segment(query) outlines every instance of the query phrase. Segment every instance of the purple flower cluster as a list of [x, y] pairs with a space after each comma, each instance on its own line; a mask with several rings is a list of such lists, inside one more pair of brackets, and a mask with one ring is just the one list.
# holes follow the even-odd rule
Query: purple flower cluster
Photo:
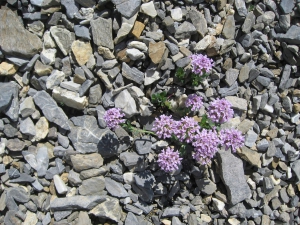
[[153, 126], [152, 131], [156, 132], [156, 135], [160, 138], [165, 138], [163, 139], [170, 138], [174, 133], [174, 129], [175, 131], [177, 122], [173, 120], [171, 115], [169, 116], [163, 114], [158, 118], [156, 118], [153, 124]]
[[157, 161], [159, 166], [163, 171], [167, 172], [171, 172], [179, 168], [178, 167], [178, 166], [181, 162], [182, 158], [180, 158], [179, 153], [178, 151], [174, 151], [169, 147], [165, 148], [167, 149], [161, 150], [163, 151], [159, 154], [158, 155], [158, 159]]
[[192, 63], [192, 72], [196, 74], [202, 75], [203, 73], [204, 72], [209, 73], [212, 68], [213, 64], [213, 60], [208, 58], [207, 56], [200, 54], [193, 54], [189, 57], [192, 59], [191, 65]]
[[105, 121], [108, 128], [113, 129], [114, 129], [120, 125], [118, 124], [124, 123], [125, 121], [125, 119], [121, 119], [126, 115], [120, 111], [122, 110], [118, 108], [111, 108], [105, 112], [104, 117], [103, 117]]
[[192, 144], [194, 148], [195, 152], [194, 151], [193, 158], [198, 161], [199, 161], [203, 164], [207, 164], [214, 155], [218, 150], [218, 146], [220, 142], [217, 132], [214, 130], [209, 130], [203, 129], [199, 134], [195, 135], [195, 140]]
[[214, 122], [218, 123], [222, 123], [226, 122], [230, 119], [233, 118], [234, 113], [232, 108], [232, 105], [228, 100], [224, 99], [217, 99], [210, 103], [208, 110], [208, 117]]
[[199, 131], [200, 130], [200, 126], [198, 124], [193, 118], [189, 117], [186, 116], [176, 123], [177, 124], [176, 128], [174, 132], [178, 139], [182, 142], [190, 143], [194, 141], [195, 136]]
[[203, 104], [202, 99], [202, 97], [195, 94], [190, 94], [187, 98], [185, 102], [185, 106], [187, 107], [191, 107], [192, 112], [193, 111], [197, 111], [201, 109], [199, 108], [201, 108]]
[[236, 149], [242, 146], [244, 142], [244, 138], [239, 130], [233, 129], [224, 129], [220, 131], [220, 140], [222, 145], [225, 145], [225, 149], [228, 150], [230, 147], [234, 153], [235, 151], [236, 153]]

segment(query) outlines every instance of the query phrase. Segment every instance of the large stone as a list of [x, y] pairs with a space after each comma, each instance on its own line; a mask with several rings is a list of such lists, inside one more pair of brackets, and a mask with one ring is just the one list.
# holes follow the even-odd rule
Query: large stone
[[122, 16], [129, 18], [131, 17], [138, 12], [141, 4], [141, 0], [113, 0], [111, 1], [115, 4], [118, 11], [119, 12], [123, 15]]
[[196, 10], [190, 10], [189, 12], [189, 16], [198, 33], [199, 33], [202, 38], [205, 36], [208, 31], [207, 27], [207, 23], [206, 19], [205, 19], [203, 14]]
[[81, 40], [77, 40], [73, 42], [71, 46], [72, 50], [73, 54], [74, 53], [77, 63], [81, 66], [88, 62], [93, 53], [92, 48], [89, 42], [79, 41]]
[[230, 39], [234, 39], [235, 35], [235, 22], [234, 17], [235, 16], [232, 15], [228, 16], [225, 22], [222, 33], [223, 34], [225, 38]]
[[14, 152], [17, 151], [22, 151], [24, 149], [25, 145], [26, 144], [22, 141], [16, 138], [14, 139], [9, 139], [6, 144], [7, 149], [9, 149], [9, 150]]
[[[130, 32], [131, 32], [134, 25], [135, 24], [138, 13], [137, 13], [130, 18], [122, 17], [122, 23], [120, 29], [118, 31], [117, 36], [114, 40], [114, 43], [117, 44], [127, 37]], [[139, 32], [139, 30], [135, 31], [138, 32]], [[138, 26], [141, 27], [142, 25]]]
[[195, 26], [192, 24], [186, 21], [184, 21], [176, 30], [175, 34], [175, 38], [180, 39], [184, 39], [192, 37], [190, 36], [196, 33], [197, 32]]
[[138, 114], [136, 103], [134, 99], [126, 89], [115, 96], [115, 106], [116, 108], [120, 108], [127, 118], [129, 118], [137, 114]]
[[105, 19], [100, 17], [95, 20], [91, 20], [90, 24], [91, 24], [92, 33], [93, 37], [93, 40], [96, 45], [106, 47], [110, 49], [114, 49], [114, 45], [112, 37], [112, 20], [110, 19]]
[[23, 223], [23, 225], [34, 225], [38, 223], [38, 219], [36, 213], [30, 212], [29, 209], [26, 213], [26, 217]]
[[107, 197], [105, 201], [98, 205], [96, 207], [89, 211], [89, 214], [91, 214], [95, 216], [100, 218], [109, 219], [114, 221], [118, 223], [120, 221], [122, 213], [122, 210], [119, 204], [119, 199], [117, 199], [109, 197], [109, 198]]
[[91, 8], [96, 5], [96, 0], [76, 0], [74, 1], [86, 8]]
[[68, 136], [76, 150], [81, 153], [91, 153], [98, 152], [104, 157], [110, 157], [118, 154], [119, 142], [116, 136], [113, 132], [108, 129], [100, 129], [98, 125], [95, 117], [91, 116], [81, 116], [77, 117], [72, 117], [71, 120], [74, 125], [71, 125], [71, 131]]
[[13, 91], [11, 83], [0, 83], [0, 91], [1, 89], [0, 96], [0, 111], [2, 112], [11, 104], [13, 97], [14, 91]]
[[18, 68], [19, 67], [11, 63], [9, 63], [5, 61], [1, 63], [0, 64], [0, 76], [9, 76], [13, 75], [17, 72]]
[[226, 187], [227, 191], [227, 196], [231, 204], [234, 205], [246, 199], [251, 197], [251, 191], [246, 181], [243, 166], [243, 164], [242, 160], [233, 155], [230, 151], [219, 151], [217, 154], [220, 167], [220, 175], [223, 182]]
[[279, 41], [284, 41], [288, 43], [289, 44], [294, 44], [299, 45], [300, 43], [300, 27], [295, 25], [292, 25], [285, 34], [278, 34], [277, 37]]
[[80, 195], [101, 195], [104, 193], [105, 185], [106, 184], [105, 180], [103, 176], [98, 176], [100, 177], [94, 177], [84, 180], [83, 179], [82, 185], [78, 188]]
[[73, 42], [74, 40], [75, 42], [75, 34], [66, 29], [55, 26], [52, 26], [50, 29], [51, 35], [55, 41], [57, 45], [61, 51], [65, 56], [68, 55], [71, 50], [71, 46]]
[[106, 189], [112, 196], [120, 198], [124, 198], [129, 196], [127, 192], [121, 183], [119, 183], [115, 181], [110, 178], [106, 177], [105, 179], [105, 183]]
[[29, 97], [25, 98], [23, 102], [20, 105], [20, 109], [19, 111], [22, 117], [27, 117], [34, 113], [36, 109], [34, 104], [33, 99], [30, 95]]
[[39, 141], [45, 138], [46, 138], [47, 135], [49, 131], [49, 125], [48, 121], [45, 117], [41, 117], [38, 121], [35, 126], [36, 132], [36, 136], [34, 137], [35, 141]]
[[84, 109], [88, 104], [88, 100], [86, 96], [81, 97], [80, 98], [79, 93], [71, 91], [68, 90], [63, 88], [57, 87], [56, 86], [53, 90], [52, 95], [54, 99], [58, 102], [66, 105], [73, 108], [80, 110]]
[[27, 119], [21, 120], [20, 125], [20, 132], [26, 135], [33, 136], [37, 135], [36, 134], [35, 126], [33, 122], [30, 118], [30, 117], [25, 118]]
[[37, 35], [33, 34], [24, 28], [18, 17], [16, 13], [7, 8], [2, 7], [0, 10], [0, 41], [1, 51], [9, 55], [22, 58], [31, 58], [42, 50], [42, 43], [40, 39]]
[[139, 84], [142, 84], [144, 81], [144, 73], [140, 71], [136, 68], [135, 67], [131, 67], [124, 62], [123, 61], [122, 68], [122, 75], [128, 79], [134, 81]]
[[246, 111], [247, 109], [247, 100], [242, 98], [239, 98], [235, 96], [228, 96], [224, 98], [226, 98], [226, 100], [227, 100], [232, 104], [232, 108], [235, 109], [241, 110], [242, 111]]
[[50, 208], [51, 210], [57, 212], [55, 211], [75, 210], [89, 210], [93, 208], [97, 205], [107, 200], [105, 196], [92, 196], [94, 195], [88, 196], [84, 196], [76, 195], [78, 196], [74, 196], [63, 198], [56, 198], [50, 202]]
[[51, 89], [52, 90], [55, 86], [59, 86], [61, 82], [65, 79], [65, 74], [61, 71], [57, 70], [53, 70], [51, 74], [47, 79], [46, 84], [47, 89]]
[[239, 156], [250, 164], [255, 166], [259, 168], [261, 167], [261, 165], [260, 154], [256, 151], [254, 151], [244, 146], [242, 148], [237, 150], [237, 152]]
[[166, 47], [164, 42], [161, 41], [156, 43], [150, 42], [149, 45], [149, 56], [151, 60], [154, 64], [159, 64], [162, 60], [164, 54], [166, 50]]
[[94, 153], [85, 155], [80, 154], [72, 155], [70, 156], [73, 167], [75, 171], [79, 172], [83, 170], [86, 170], [96, 168], [100, 168], [103, 164], [103, 159], [100, 154], [96, 153]]
[[18, 86], [15, 82], [11, 82], [5, 83], [1, 82], [0, 85], [0, 112], [2, 112], [6, 114], [11, 120], [16, 121], [18, 120], [19, 116], [19, 90]]
[[43, 91], [38, 91], [33, 97], [35, 103], [42, 111], [47, 120], [56, 124], [62, 128], [66, 130], [70, 130], [70, 127], [68, 122], [68, 118], [64, 112], [61, 108], [57, 106], [57, 104], [47, 92]]

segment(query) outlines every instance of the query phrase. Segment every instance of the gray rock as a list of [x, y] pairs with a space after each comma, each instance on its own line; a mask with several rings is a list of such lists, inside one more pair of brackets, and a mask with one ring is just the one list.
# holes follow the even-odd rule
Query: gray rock
[[105, 179], [105, 183], [106, 189], [110, 195], [114, 196], [112, 197], [124, 198], [129, 196], [127, 192], [121, 183], [119, 183], [115, 181], [110, 178], [106, 177]]
[[140, 223], [136, 216], [131, 212], [128, 212], [127, 217], [126, 215], [125, 225], [139, 225]]
[[117, 199], [109, 197], [109, 198], [107, 197], [103, 203], [99, 204], [91, 210], [90, 209], [89, 214], [91, 214], [95, 216], [100, 218], [109, 219], [114, 221], [118, 223], [120, 221], [121, 217], [122, 210], [119, 204], [119, 199]]
[[288, 96], [284, 96], [286, 97], [282, 98], [282, 106], [287, 113], [291, 113], [292, 111], [292, 104], [291, 100]]
[[258, 136], [253, 130], [249, 130], [246, 135], [245, 138], [245, 146], [249, 147], [250, 148], [254, 145]]
[[51, 35], [55, 41], [57, 45], [61, 51], [65, 56], [69, 54], [70, 51], [71, 53], [71, 46], [73, 42], [74, 40], [75, 42], [75, 34], [66, 29], [55, 26], [51, 26], [50, 31]]
[[[17, 121], [19, 117], [19, 90], [18, 85], [14, 82], [10, 82], [6, 83], [0, 83], [1, 94], [0, 95], [0, 113], [1, 111], [6, 115], [13, 121]], [[4, 99], [7, 98], [8, 98], [8, 100]], [[12, 94], [12, 98], [11, 96]]]
[[155, 179], [153, 175], [152, 175], [150, 171], [145, 171], [137, 173], [134, 176], [134, 178], [136, 182], [135, 184], [132, 184], [132, 187], [135, 192], [139, 194], [139, 196], [143, 201], [147, 202], [151, 202], [152, 198], [154, 197], [154, 193], [152, 189], [153, 185], [154, 187]]
[[66, 194], [68, 190], [67, 186], [66, 185], [62, 179], [61, 179], [59, 175], [54, 175], [53, 178], [54, 183], [56, 190], [58, 194]]
[[197, 178], [196, 183], [200, 191], [206, 195], [212, 195], [216, 190], [217, 189], [216, 184], [211, 181], [212, 180], [206, 179], [198, 179]]
[[[287, 87], [288, 89], [287, 84], [290, 77], [291, 71], [291, 66], [287, 64], [286, 64], [282, 73], [280, 82], [279, 86], [279, 90], [282, 91], [284, 91]], [[300, 30], [299, 31], [300, 33]]]
[[95, 81], [90, 80], [86, 80], [81, 86], [79, 90], [79, 95], [80, 97], [84, 96], [94, 82]]
[[[98, 84], [94, 86], [89, 89], [89, 103], [92, 104], [98, 105], [101, 102], [102, 92], [101, 86]], [[98, 112], [97, 108], [98, 106], [96, 108], [97, 112]], [[104, 128], [103, 126], [102, 128]]]
[[24, 28], [23, 24], [20, 21], [16, 14], [8, 8], [2, 8], [0, 11], [0, 21], [2, 21], [0, 28], [0, 41], [1, 51], [11, 56], [23, 58], [27, 59], [32, 57], [38, 53], [42, 50], [42, 43], [40, 39], [37, 35], [33, 34]]
[[167, 217], [180, 216], [180, 208], [174, 207], [170, 207], [166, 208], [163, 212], [162, 217]]
[[105, 19], [100, 17], [95, 20], [91, 20], [90, 24], [91, 24], [93, 39], [94, 43], [99, 46], [108, 47], [106, 48], [112, 49], [114, 48], [114, 44], [112, 36], [112, 20], [110, 19]]
[[61, 0], [61, 4], [65, 7], [67, 16], [70, 19], [74, 19], [75, 14], [77, 14], [79, 8], [77, 3], [75, 3], [75, 0]]
[[75, 2], [76, 2], [82, 6], [87, 8], [91, 8], [96, 5], [96, 0], [75, 0]]
[[30, 194], [27, 192], [26, 192], [24, 188], [18, 187], [12, 187], [14, 188], [9, 188], [6, 193], [6, 204], [8, 209], [10, 210], [14, 210], [18, 211], [19, 210], [17, 205], [16, 202], [23, 203], [25, 203], [29, 201], [30, 199]]
[[[235, 35], [235, 23], [234, 16], [232, 15], [228, 15], [224, 25], [222, 33], [226, 39], [234, 39]], [[236, 1], [237, 3], [237, 0]]]
[[100, 129], [97, 124], [96, 118], [92, 116], [80, 116], [78, 117], [72, 117], [71, 120], [74, 125], [71, 125], [72, 129], [68, 136], [76, 150], [81, 153], [87, 153], [98, 152], [105, 158], [113, 156], [117, 154], [119, 146], [119, 142], [116, 136], [113, 132], [108, 129]]
[[264, 193], [267, 194], [271, 192], [274, 188], [274, 186], [272, 180], [268, 177], [263, 177], [263, 185]]
[[182, 68], [186, 67], [191, 61], [190, 57], [186, 57], [182, 58], [176, 61], [176, 66]]
[[68, 182], [73, 186], [78, 186], [82, 184], [82, 179], [81, 181], [79, 173], [77, 173], [73, 170], [70, 170], [68, 176]]
[[90, 33], [89, 34], [89, 29], [86, 27], [82, 25], [75, 25], [74, 28], [75, 34], [76, 36], [85, 40], [89, 40], [87, 41], [91, 40]]
[[144, 81], [144, 73], [143, 73], [134, 67], [132, 67], [128, 66], [125, 62], [123, 62], [122, 67], [122, 75], [128, 79], [133, 81], [139, 84], [142, 84]]
[[5, 165], [4, 164], [0, 164], [0, 174], [5, 174], [6, 172]]
[[43, 91], [38, 91], [33, 97], [35, 103], [42, 111], [47, 120], [56, 124], [62, 128], [66, 130], [70, 130], [70, 127], [68, 122], [68, 118], [64, 112], [61, 108], [57, 106], [57, 104], [47, 92]]
[[287, 14], [292, 12], [295, 5], [295, 2], [292, 0], [282, 0], [279, 5], [280, 9], [282, 10], [284, 14]]
[[25, 118], [27, 119], [21, 120], [20, 125], [20, 132], [26, 135], [33, 136], [37, 135], [36, 134], [36, 131], [35, 126], [31, 119], [30, 118], [30, 117]]
[[103, 176], [99, 176], [101, 177], [94, 177], [84, 180], [83, 180], [82, 184], [79, 188], [79, 193], [82, 195], [102, 195], [106, 192], [102, 191], [105, 189], [106, 182]]
[[129, 118], [137, 114], [138, 114], [137, 106], [135, 101], [134, 99], [126, 89], [125, 89], [115, 96], [114, 100], [115, 102], [115, 106], [116, 108], [120, 108], [125, 115], [126, 118]]
[[250, 33], [251, 30], [255, 23], [255, 20], [256, 18], [253, 12], [249, 12], [246, 17], [242, 27], [242, 31], [247, 34]]
[[246, 199], [251, 197], [251, 191], [245, 179], [242, 160], [238, 158], [232, 154], [228, 151], [219, 151], [217, 154], [220, 165], [220, 175], [223, 182], [226, 187], [228, 198], [231, 204], [235, 205], [236, 204]]
[[106, 201], [106, 196], [94, 196], [92, 195], [88, 196], [84, 196], [76, 195], [78, 196], [74, 196], [63, 198], [56, 198], [52, 201], [50, 203], [50, 207], [52, 211], [57, 212], [55, 211], [74, 210], [89, 210], [93, 208], [97, 205], [105, 201]]
[[6, 110], [10, 105], [14, 96], [14, 92], [12, 88], [13, 83], [0, 83], [0, 88], [2, 91], [0, 93], [0, 111], [2, 112]]
[[300, 180], [300, 160], [296, 160], [298, 161], [294, 161], [291, 166], [291, 167], [295, 174], [298, 179], [299, 182]]
[[143, 137], [139, 139], [136, 139], [135, 142], [135, 146], [136, 150], [138, 153], [139, 154], [147, 154], [151, 152], [152, 141], [147, 137]]
[[184, 21], [176, 30], [175, 34], [175, 38], [178, 39], [184, 39], [192, 37], [190, 36], [196, 33], [197, 32], [196, 29], [193, 24], [190, 23], [186, 21]]
[[22, 141], [16, 138], [14, 139], [9, 139], [6, 144], [7, 149], [13, 152], [23, 151], [22, 150], [24, 149], [25, 145], [26, 144]]
[[79, 172], [85, 170], [94, 168], [98, 168], [102, 166], [103, 164], [103, 159], [100, 154], [96, 153], [92, 153], [92, 154], [83, 155], [79, 154], [75, 155], [71, 155], [70, 157], [74, 170]]
[[[17, 169], [13, 168], [14, 169], [8, 169], [8, 175], [10, 179], [14, 179], [20, 177], [20, 173]], [[4, 166], [4, 174], [5, 172], [5, 166], [2, 164], [0, 164]]]
[[235, 6], [237, 10], [237, 14], [238, 12], [239, 16], [244, 17], [246, 17], [248, 13], [248, 11], [246, 7], [245, 1], [241, 0], [235, 0]]
[[207, 27], [207, 23], [203, 15], [203, 14], [198, 11], [192, 9], [188, 11], [188, 14], [191, 20], [197, 31], [200, 35], [203, 38], [206, 34], [208, 31]]
[[141, 0], [124, 0], [126, 1], [118, 0], [112, 0], [112, 2], [116, 5], [116, 9], [117, 9], [119, 13], [121, 13], [123, 17], [129, 18], [131, 17], [138, 12], [141, 4]]
[[279, 22], [280, 28], [284, 30], [286, 32], [290, 27], [290, 21], [291, 23], [290, 15], [288, 14], [286, 15], [280, 15], [279, 18]]
[[137, 165], [143, 161], [144, 157], [137, 154], [138, 153], [132, 152], [122, 152], [119, 157], [122, 162], [123, 160], [124, 165], [128, 167], [136, 166]]
[[29, 97], [25, 98], [23, 102], [20, 105], [20, 109], [19, 111], [22, 117], [27, 117], [31, 115], [35, 112], [36, 109], [34, 104], [33, 99], [30, 95]]
[[228, 85], [231, 86], [234, 84], [237, 79], [239, 74], [239, 70], [230, 68], [230, 69], [226, 71], [226, 76], [225, 80]]
[[297, 25], [292, 25], [285, 34], [279, 34], [276, 36], [278, 39], [278, 40], [287, 42], [289, 44], [296, 44], [296, 45], [300, 44], [300, 35], [299, 37], [300, 31], [300, 27], [296, 26]]

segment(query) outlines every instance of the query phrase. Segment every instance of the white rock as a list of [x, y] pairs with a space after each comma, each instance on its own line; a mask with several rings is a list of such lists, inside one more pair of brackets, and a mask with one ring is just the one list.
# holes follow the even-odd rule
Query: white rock
[[140, 59], [145, 58], [144, 53], [143, 53], [137, 49], [133, 48], [129, 49], [127, 49], [126, 52], [126, 54], [130, 59], [135, 61], [136, 60]]
[[44, 33], [43, 40], [43, 45], [45, 46], [43, 46], [45, 49], [50, 48], [54, 48], [52, 49], [56, 48], [56, 46], [55, 42], [52, 38], [50, 32], [51, 31], [47, 31]]
[[225, 205], [225, 203], [215, 198], [212, 198], [214, 208], [219, 211], [222, 211], [224, 209]]
[[144, 85], [146, 86], [151, 84], [155, 82], [155, 81], [160, 79], [161, 75], [161, 72], [160, 71], [152, 70], [147, 70], [145, 73]]
[[181, 8], [174, 8], [176, 9], [172, 9], [171, 12], [171, 16], [174, 21], [180, 21], [182, 20], [182, 16], [183, 16]]
[[29, 116], [34, 113], [36, 109], [35, 106], [34, 101], [33, 103], [33, 99], [30, 95], [29, 97], [25, 98], [23, 102], [20, 104], [20, 108], [19, 113], [20, 113], [22, 117], [26, 117]]
[[130, 87], [131, 90], [135, 92], [138, 97], [144, 97], [145, 95], [143, 91], [139, 88], [135, 86]]
[[121, 27], [118, 31], [117, 36], [114, 40], [115, 45], [116, 44], [120, 42], [125, 38], [126, 38], [128, 34], [129, 34], [133, 27], [137, 17], [138, 13], [138, 11], [135, 15], [128, 19], [124, 17], [122, 17], [122, 23]]
[[46, 65], [53, 65], [55, 62], [56, 54], [57, 50], [55, 49], [54, 49], [48, 48], [50, 49], [45, 49], [41, 52], [40, 57], [42, 62]]
[[27, 209], [26, 216], [26, 217], [23, 223], [21, 224], [26, 225], [36, 225], [38, 223], [38, 219], [35, 213], [33, 213], [28, 210]]
[[147, 3], [145, 3], [141, 5], [140, 11], [145, 14], [153, 18], [157, 16], [157, 12], [154, 5], [153, 1]]
[[75, 83], [72, 81], [65, 81], [63, 82], [59, 85], [63, 88], [67, 89], [71, 91], [78, 92], [81, 86], [80, 84]]
[[123, 174], [123, 178], [125, 183], [128, 184], [132, 184], [134, 181], [134, 173], [130, 172], [127, 172]]
[[134, 115], [138, 114], [137, 107], [135, 101], [132, 97], [128, 91], [128, 90], [124, 89], [126, 90], [121, 91], [117, 96], [116, 94], [115, 101], [115, 107], [117, 108], [121, 108], [127, 118], [129, 118], [133, 116]]
[[73, 108], [82, 110], [83, 109], [88, 105], [88, 100], [86, 96], [80, 97], [78, 93], [70, 91], [67, 90], [59, 87], [56, 87], [53, 89], [52, 96], [58, 103], [62, 103], [68, 106]]
[[148, 50], [148, 48], [146, 44], [142, 42], [138, 41], [132, 41], [128, 44], [128, 48], [135, 48], [141, 50], [139, 51], [147, 52]]
[[292, 114], [291, 118], [291, 122], [295, 124], [298, 124], [300, 116], [300, 114], [298, 113], [296, 114]]
[[212, 37], [214, 36], [208, 35], [207, 35], [197, 43], [194, 50], [197, 51], [201, 51], [206, 50], [206, 49], [212, 42], [213, 38]]
[[273, 106], [271, 106], [267, 104], [266, 104], [264, 108], [264, 110], [270, 113], [273, 113], [274, 111], [274, 110]]
[[54, 175], [53, 178], [56, 189], [59, 194], [66, 194], [68, 190], [67, 187], [63, 181], [60, 177], [59, 175]]
[[2, 156], [5, 152], [5, 148], [6, 146], [4, 142], [0, 142], [0, 156]]
[[49, 131], [49, 124], [48, 120], [44, 117], [41, 117], [38, 121], [35, 126], [36, 132], [36, 136], [34, 137], [35, 141], [39, 141], [45, 138], [47, 135]]
[[47, 79], [46, 84], [47, 89], [52, 89], [56, 86], [59, 86], [61, 82], [65, 79], [65, 75], [64, 72], [57, 70], [53, 70], [51, 74]]

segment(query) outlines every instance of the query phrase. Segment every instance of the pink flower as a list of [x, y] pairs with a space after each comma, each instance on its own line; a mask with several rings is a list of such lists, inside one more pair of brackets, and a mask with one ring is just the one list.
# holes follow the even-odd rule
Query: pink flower
[[182, 158], [178, 157], [180, 156], [178, 151], [174, 151], [169, 147], [165, 148], [167, 149], [161, 150], [163, 151], [159, 154], [158, 155], [158, 159], [157, 161], [159, 166], [163, 171], [167, 172], [171, 172], [178, 169], [178, 165], [180, 165]]
[[208, 110], [208, 117], [214, 122], [218, 123], [222, 123], [226, 122], [230, 119], [233, 118], [234, 113], [232, 108], [232, 105], [228, 100], [224, 99], [217, 99], [210, 103]]

